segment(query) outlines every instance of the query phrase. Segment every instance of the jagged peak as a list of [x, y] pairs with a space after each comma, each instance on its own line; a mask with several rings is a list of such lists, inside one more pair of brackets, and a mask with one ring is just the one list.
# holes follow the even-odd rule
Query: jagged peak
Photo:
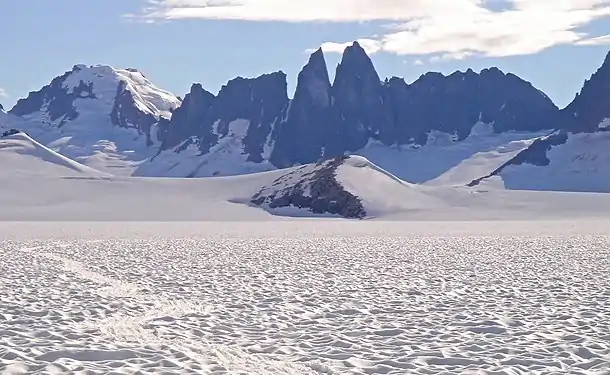
[[383, 85], [387, 87], [405, 87], [405, 88], [409, 86], [403, 77], [393, 76], [391, 77], [386, 77], [383, 82]]
[[343, 57], [348, 56], [358, 55], [363, 56], [367, 56], [368, 58], [368, 55], [364, 49], [359, 43], [358, 41], [354, 41], [350, 46], [346, 47], [343, 53]]
[[287, 75], [283, 71], [279, 70], [274, 72], [262, 74], [258, 76], [254, 77], [245, 77], [239, 76], [230, 80], [224, 85], [222, 86], [221, 90], [227, 87], [240, 84], [251, 84], [257, 82], [262, 82], [271, 81], [282, 80], [286, 81]]
[[381, 84], [379, 76], [372, 61], [366, 52], [356, 40], [352, 45], [345, 48], [341, 61], [337, 66], [333, 87], [343, 84], [354, 79], [379, 82]]
[[323, 51], [321, 47], [311, 54], [306, 65], [302, 68], [300, 76], [304, 71], [311, 71], [324, 72], [328, 78], [328, 71], [325, 56]]
[[213, 94], [208, 91], [204, 89], [201, 83], [193, 83], [191, 86], [190, 90], [188, 95], [195, 95], [203, 93], [204, 94], [208, 94], [212, 96], [214, 96]]

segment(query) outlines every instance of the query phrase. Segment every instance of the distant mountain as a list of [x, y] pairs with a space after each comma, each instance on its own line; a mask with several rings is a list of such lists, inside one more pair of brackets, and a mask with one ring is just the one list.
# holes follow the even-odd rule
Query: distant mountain
[[[75, 65], [73, 69], [52, 80], [50, 84], [20, 100], [8, 113], [20, 119], [20, 124], [30, 135], [59, 152], [86, 164], [94, 163], [93, 168], [108, 169], [105, 164], [109, 160], [136, 162], [155, 154], [161, 143], [158, 137], [158, 124], [162, 119], [171, 117], [172, 111], [180, 106], [181, 102], [176, 96], [153, 85], [142, 73], [135, 69], [120, 70], [101, 65], [93, 66]], [[131, 174], [132, 168], [123, 174]]]
[[[554, 128], [560, 121], [561, 113], [548, 97], [529, 83], [511, 74], [506, 74], [495, 68], [483, 70], [479, 75], [471, 70], [446, 76], [436, 73], [426, 74], [411, 85], [396, 77], [381, 81], [370, 58], [357, 42], [345, 50], [332, 85], [322, 49], [314, 52], [300, 73], [294, 97], [289, 101], [285, 74], [278, 72], [251, 79], [238, 78], [229, 82], [216, 97], [198, 85], [194, 86], [172, 118], [161, 127], [167, 141], [156, 161], [140, 170], [140, 174], [174, 175], [178, 169], [186, 176], [204, 176], [234, 174], [312, 163], [322, 159], [363, 152], [372, 142], [394, 147], [405, 146], [416, 148], [426, 145], [440, 136], [457, 143], [467, 138], [476, 124], [488, 124], [494, 133], [514, 131], [533, 132]], [[185, 154], [182, 158], [171, 154]]]
[[[281, 71], [252, 78], [234, 78], [215, 95], [196, 83], [182, 99], [155, 86], [135, 69], [120, 70], [105, 66], [77, 66], [17, 103], [5, 117], [48, 147], [95, 169], [115, 174], [142, 176], [199, 177], [245, 174], [300, 165], [357, 154], [406, 181], [417, 183], [458, 181], [465, 184], [491, 174], [517, 154], [542, 143], [534, 141], [559, 130], [575, 133], [596, 131], [610, 120], [610, 57], [568, 107], [561, 110], [541, 91], [515, 75], [491, 67], [478, 73], [471, 70], [451, 74], [427, 73], [411, 84], [398, 77], [381, 80], [369, 56], [357, 42], [345, 50], [332, 84], [322, 49], [314, 52], [299, 74], [294, 97], [288, 98], [287, 76]], [[481, 164], [481, 156], [494, 161]], [[466, 161], [478, 167], [470, 169]]]

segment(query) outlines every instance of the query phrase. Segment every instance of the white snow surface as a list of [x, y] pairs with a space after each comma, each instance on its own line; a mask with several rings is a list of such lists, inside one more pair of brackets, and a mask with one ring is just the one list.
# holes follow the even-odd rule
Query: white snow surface
[[78, 163], [55, 152], [40, 144], [24, 133], [20, 132], [9, 136], [0, 137], [0, 159], [3, 167], [3, 173], [11, 172], [7, 177], [14, 177], [19, 174], [43, 176], [47, 175], [66, 176], [95, 177], [107, 177], [110, 176]]
[[376, 165], [392, 173], [403, 180], [413, 183], [424, 183], [428, 182], [434, 185], [445, 185], [460, 184], [467, 179], [466, 174], [476, 176], [465, 183], [490, 173], [509, 159], [519, 150], [526, 147], [532, 139], [550, 134], [552, 130], [537, 132], [509, 132], [497, 134], [491, 132], [491, 124], [477, 123], [468, 137], [458, 142], [455, 136], [437, 131], [431, 132], [428, 138], [429, 143], [420, 147], [411, 145], [395, 146], [388, 146], [376, 141], [370, 141], [368, 145], [354, 154], [363, 156]]
[[[579, 222], [467, 223], [349, 223], [325, 220], [316, 222], [258, 224], [248, 223], [189, 225], [190, 236], [184, 238], [186, 223], [160, 223], [154, 227], [138, 223], [71, 223], [10, 226], [10, 235], [24, 238], [0, 242], [0, 369], [6, 374], [46, 373], [59, 374], [156, 374], [254, 374], [258, 375], [377, 374], [603, 374], [610, 372], [610, 278], [610, 238], [606, 233], [608, 221]], [[54, 239], [30, 240], [25, 237], [40, 235], [36, 228], [52, 231]], [[117, 238], [128, 226], [131, 238]]]
[[336, 170], [336, 179], [347, 191], [360, 199], [368, 217], [382, 217], [388, 214], [420, 210], [434, 210], [440, 207], [448, 207], [446, 203], [434, 195], [434, 191], [425, 187], [405, 182], [390, 173], [375, 165], [362, 156], [351, 156]]
[[599, 129], [606, 129], [610, 128], [610, 118], [605, 118], [605, 119], [601, 121], [601, 122], [598, 126]]
[[597, 132], [593, 133], [569, 134], [567, 143], [562, 145], [554, 146], [546, 153], [551, 165], [543, 166], [537, 166], [530, 164], [524, 164], [516, 166], [509, 166], [502, 171], [499, 177], [491, 178], [508, 189], [558, 191], [589, 192], [597, 192], [610, 193], [610, 151], [608, 147], [610, 143], [610, 132]]
[[[299, 167], [246, 175], [197, 179], [120, 177], [94, 171], [65, 159], [22, 135], [5, 141], [5, 146], [0, 153], [0, 184], [3, 192], [0, 196], [0, 221], [254, 221], [302, 220], [294, 216], [313, 216], [306, 211], [271, 213], [247, 204], [255, 193]], [[371, 219], [382, 220], [525, 220], [534, 217], [547, 219], [605, 217], [610, 209], [610, 195], [551, 192], [508, 191], [483, 185], [476, 188], [413, 185], [405, 182], [360, 158], [353, 157], [337, 171], [337, 178], [345, 188], [363, 200]]]

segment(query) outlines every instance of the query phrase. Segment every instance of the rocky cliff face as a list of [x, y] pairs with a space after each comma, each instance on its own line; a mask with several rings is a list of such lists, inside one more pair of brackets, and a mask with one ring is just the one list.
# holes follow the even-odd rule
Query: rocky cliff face
[[609, 52], [602, 65], [592, 76], [589, 80], [585, 81], [583, 88], [576, 96], [574, 100], [562, 111], [565, 117], [565, 127], [570, 130], [576, 132], [591, 132], [603, 128], [610, 127], [610, 54]]
[[[265, 153], [265, 145], [269, 142], [273, 126], [288, 102], [286, 77], [283, 72], [276, 72], [251, 79], [239, 78], [233, 79], [223, 86], [216, 97], [197, 84], [193, 86], [190, 93], [185, 96], [182, 106], [175, 111], [171, 120], [162, 126], [165, 142], [163, 148], [168, 149], [176, 146], [183, 141], [195, 143], [202, 154], [213, 152], [216, 146], [227, 137], [237, 137], [238, 145], [231, 145], [240, 148], [234, 151], [246, 155], [246, 161], [258, 163], [269, 157]], [[176, 151], [181, 152], [185, 147], [179, 147]]]
[[388, 145], [423, 144], [427, 142], [429, 133], [437, 131], [454, 135], [457, 140], [465, 139], [471, 132], [474, 125], [481, 122], [493, 125], [494, 130], [499, 133], [512, 130], [531, 131], [554, 128], [558, 120], [559, 110], [547, 96], [527, 82], [511, 74], [506, 74], [495, 68], [487, 69], [478, 74], [470, 70], [445, 76], [439, 73], [426, 74], [410, 85], [396, 77], [381, 82], [370, 59], [358, 42], [346, 49], [337, 70], [334, 83], [330, 85], [323, 55], [320, 50], [314, 53], [299, 76], [296, 92], [284, 119], [278, 125], [276, 143], [271, 160], [274, 165], [281, 167], [312, 162], [322, 157], [336, 157], [361, 149], [371, 140], [376, 140]]
[[322, 50], [320, 49], [312, 54], [308, 62], [299, 74], [295, 94], [284, 114], [278, 123], [276, 131], [274, 135], [275, 143], [271, 157], [271, 161], [275, 166], [282, 167], [313, 162], [329, 156], [329, 152], [325, 149], [330, 137], [340, 137], [339, 124], [336, 120], [333, 108], [333, 99], [328, 71]]
[[527, 82], [511, 74], [505, 74], [496, 68], [484, 69], [479, 75], [471, 70], [464, 72], [456, 72], [448, 76], [437, 73], [428, 73], [410, 85], [404, 85], [395, 79], [386, 84], [392, 104], [389, 111], [394, 114], [395, 123], [390, 134], [385, 134], [382, 138], [400, 143], [414, 142], [418, 144], [426, 144], [426, 134], [433, 130], [456, 135], [458, 140], [466, 138], [470, 133], [473, 126], [479, 122], [491, 124], [497, 133], [513, 130], [532, 131], [554, 128], [559, 110], [547, 96]]

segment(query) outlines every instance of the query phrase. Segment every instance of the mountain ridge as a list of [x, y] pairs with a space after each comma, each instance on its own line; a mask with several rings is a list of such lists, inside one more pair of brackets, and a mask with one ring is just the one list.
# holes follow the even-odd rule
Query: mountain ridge
[[[286, 73], [278, 71], [251, 78], [238, 77], [227, 82], [215, 96], [196, 82], [182, 99], [155, 86], [138, 70], [79, 65], [53, 80], [50, 84], [21, 100], [7, 113], [36, 138], [53, 149], [82, 163], [107, 172], [143, 176], [202, 177], [249, 173], [306, 164], [350, 154], [362, 154], [385, 169], [396, 162], [372, 156], [380, 154], [410, 155], [422, 148], [458, 144], [468, 139], [476, 127], [486, 127], [490, 138], [500, 134], [511, 135], [509, 141], [543, 135], [557, 129], [567, 129], [574, 132], [595, 131], [610, 115], [600, 103], [610, 100], [610, 90], [604, 82], [609, 75], [609, 57], [586, 84], [574, 103], [560, 110], [546, 94], [512, 73], [505, 73], [497, 68], [486, 68], [477, 73], [470, 69], [446, 75], [430, 72], [409, 84], [399, 77], [380, 79], [373, 62], [360, 45], [356, 42], [346, 49], [331, 82], [323, 50], [313, 52], [299, 74], [297, 86], [291, 99], [288, 94]], [[576, 106], [582, 111], [595, 107], [595, 115], [580, 124], [569, 114]], [[472, 149], [472, 153], [489, 151], [493, 141]], [[427, 181], [409, 179], [410, 173], [398, 176], [413, 182]]]

